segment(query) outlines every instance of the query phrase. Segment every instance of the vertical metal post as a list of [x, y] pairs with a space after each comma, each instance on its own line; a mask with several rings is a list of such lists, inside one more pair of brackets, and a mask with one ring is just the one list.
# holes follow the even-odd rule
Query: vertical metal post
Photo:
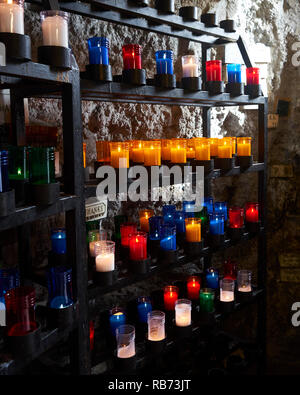
[[258, 286], [264, 289], [263, 294], [258, 303], [258, 330], [257, 335], [259, 347], [262, 349], [258, 363], [258, 374], [264, 374], [266, 368], [267, 356], [266, 342], [267, 330], [267, 243], [266, 239], [267, 233], [267, 168], [268, 136], [267, 122], [268, 108], [268, 102], [266, 97], [264, 102], [266, 103], [259, 105], [258, 120], [258, 130], [259, 134], [258, 137], [259, 147], [258, 158], [259, 162], [264, 162], [265, 167], [263, 172], [259, 172], [258, 179], [259, 186], [258, 187], [258, 198], [261, 205], [261, 215], [262, 225], [264, 228], [258, 239]]
[[70, 72], [71, 84], [64, 84], [62, 95], [63, 119], [64, 161], [64, 178], [65, 192], [69, 194], [74, 194], [80, 198], [75, 210], [66, 212], [66, 224], [68, 261], [72, 263], [74, 283], [74, 292], [76, 296], [78, 304], [78, 327], [72, 334], [73, 352], [72, 354], [73, 358], [72, 365], [74, 369], [74, 373], [82, 375], [90, 374], [89, 334], [88, 315], [88, 308], [87, 285], [88, 281], [85, 230], [85, 211], [84, 188], [82, 140], [81, 105], [79, 72], [74, 70]]

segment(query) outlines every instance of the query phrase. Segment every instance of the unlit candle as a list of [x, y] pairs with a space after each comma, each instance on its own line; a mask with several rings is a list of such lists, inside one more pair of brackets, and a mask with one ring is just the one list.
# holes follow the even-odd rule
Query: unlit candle
[[64, 17], [57, 15], [53, 16], [49, 16], [44, 19], [42, 23], [43, 39], [43, 46], [57, 46], [64, 47], [68, 48], [68, 22]]
[[12, 3], [12, 0], [8, 0], [8, 3], [0, 3], [0, 32], [24, 34], [24, 7], [18, 4]]

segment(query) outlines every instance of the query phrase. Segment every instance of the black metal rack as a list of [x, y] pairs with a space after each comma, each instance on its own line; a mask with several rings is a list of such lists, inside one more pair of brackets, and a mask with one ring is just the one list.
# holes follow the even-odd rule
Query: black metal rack
[[[75, 365], [79, 374], [90, 374], [90, 358], [88, 328], [88, 300], [92, 301], [97, 296], [119, 289], [123, 286], [143, 280], [145, 276], [120, 276], [116, 284], [108, 288], [88, 287], [85, 238], [84, 233], [84, 198], [95, 195], [95, 185], [87, 185], [84, 190], [82, 167], [81, 105], [80, 100], [95, 100], [121, 103], [126, 102], [169, 105], [203, 106], [203, 136], [210, 137], [211, 107], [253, 105], [258, 106], [258, 162], [245, 171], [237, 166], [227, 173], [217, 169], [205, 177], [205, 196], [211, 195], [211, 180], [218, 177], [242, 175], [247, 172], [258, 172], [258, 199], [262, 208], [262, 226], [258, 236], [258, 291], [254, 298], [258, 305], [258, 320], [257, 341], [262, 351], [258, 363], [259, 371], [263, 373], [266, 356], [266, 251], [266, 188], [267, 166], [267, 98], [263, 97], [251, 98], [247, 95], [232, 97], [228, 93], [212, 96], [207, 91], [189, 92], [181, 89], [165, 90], [149, 85], [142, 87], [135, 87], [115, 82], [104, 84], [89, 80], [80, 79], [79, 73], [76, 69], [66, 72], [56, 72], [44, 65], [29, 62], [25, 64], [11, 64], [0, 68], [1, 87], [11, 89], [12, 109], [17, 115], [13, 124], [16, 145], [24, 142], [24, 127], [23, 98], [28, 97], [62, 97], [63, 106], [64, 164], [65, 168], [64, 193], [56, 204], [45, 209], [34, 206], [20, 209], [9, 217], [0, 219], [0, 230], [18, 227], [21, 236], [20, 243], [22, 256], [29, 256], [28, 224], [37, 219], [65, 211], [69, 259], [73, 264], [75, 275], [75, 288], [78, 304], [78, 319], [76, 328], [70, 328], [75, 356]], [[247, 67], [252, 66], [242, 39], [236, 33], [227, 33], [219, 27], [207, 28], [200, 22], [188, 22], [176, 15], [167, 15], [149, 7], [143, 8], [135, 5], [130, 1], [94, 0], [90, 2], [59, 2], [60, 8], [67, 12], [142, 29], [149, 31], [202, 43], [202, 81], [205, 82], [205, 65], [210, 47], [236, 42]], [[58, 342], [64, 335], [55, 331], [50, 334], [51, 342], [46, 334], [39, 355]], [[13, 367], [5, 370], [0, 362], [0, 373], [10, 374], [24, 367], [25, 363], [21, 365], [13, 361], [9, 365]], [[43, 0], [28, 0], [33, 8], [43, 8]], [[161, 268], [153, 265], [148, 277], [160, 272]], [[207, 259], [211, 258], [212, 251], [208, 249], [203, 252]], [[177, 266], [188, 261], [185, 256], [181, 256]], [[226, 240], [225, 247], [232, 246], [231, 240]], [[243, 241], [250, 239], [249, 234], [244, 234]], [[39, 356], [34, 354], [26, 363]]]

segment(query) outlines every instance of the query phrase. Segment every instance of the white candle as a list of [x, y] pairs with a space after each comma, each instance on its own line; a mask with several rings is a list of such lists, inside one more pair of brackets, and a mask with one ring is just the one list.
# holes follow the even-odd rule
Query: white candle
[[191, 305], [185, 304], [177, 304], [175, 307], [175, 316], [176, 326], [183, 327], [185, 327], [191, 325]]
[[165, 339], [165, 325], [160, 321], [153, 319], [148, 325], [148, 340], [153, 341], [160, 341], [164, 339]]
[[13, 33], [24, 34], [24, 11], [23, 6], [13, 3], [12, 4], [12, 0], [8, 0], [8, 3], [0, 3], [0, 32]]
[[117, 354], [118, 358], [130, 358], [134, 356], [135, 354], [135, 342], [133, 341], [128, 345], [122, 345], [118, 347], [118, 351]]
[[230, 302], [234, 301], [234, 292], [232, 291], [225, 291], [221, 289], [220, 292], [220, 301], [223, 302]]
[[185, 78], [192, 77], [197, 77], [199, 76], [198, 71], [198, 65], [193, 63], [189, 63], [182, 66], [183, 73], [183, 77]]
[[251, 292], [252, 290], [252, 289], [251, 285], [242, 285], [244, 286], [240, 286], [238, 289], [239, 292]]
[[42, 23], [43, 41], [43, 46], [59, 46], [68, 48], [68, 22], [64, 17], [57, 15], [53, 16], [49, 16], [44, 19]]
[[114, 270], [115, 268], [115, 257], [114, 253], [102, 253], [96, 256], [96, 271], [99, 272], [109, 272]]

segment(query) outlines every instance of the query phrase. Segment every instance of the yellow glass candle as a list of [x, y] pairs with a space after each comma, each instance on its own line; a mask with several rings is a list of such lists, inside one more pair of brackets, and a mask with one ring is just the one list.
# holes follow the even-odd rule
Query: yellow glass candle
[[189, 159], [194, 159], [195, 157], [195, 139], [187, 139], [186, 142], [187, 142], [187, 146], [186, 157]]
[[237, 138], [235, 137], [231, 137], [232, 143], [232, 145], [233, 155], [237, 153]]
[[206, 140], [201, 141], [197, 140], [195, 146], [195, 159], [201, 161], [210, 160], [210, 145], [208, 141]]
[[126, 142], [114, 142], [110, 143], [110, 158], [111, 166], [115, 168], [129, 168], [129, 144]]
[[251, 137], [240, 137], [242, 138], [237, 138], [237, 155], [240, 156], [251, 156]]
[[169, 161], [170, 161], [171, 157], [171, 140], [169, 139], [162, 139], [161, 142], [161, 154], [162, 160]]
[[139, 210], [140, 223], [140, 227], [143, 232], [149, 232], [149, 218], [153, 216], [154, 216], [154, 210], [150, 209]]
[[137, 140], [133, 142], [132, 149], [132, 156], [131, 158], [133, 162], [138, 163], [143, 163], [144, 161], [144, 145], [142, 140]]
[[187, 153], [186, 144], [186, 140], [184, 139], [174, 139], [172, 140], [171, 141], [171, 163], [186, 163], [186, 156], [187, 158], [186, 151]]
[[87, 147], [86, 143], [83, 143], [83, 165], [85, 169], [86, 167], [86, 147]]
[[210, 149], [210, 155], [214, 157], [218, 156], [218, 152], [219, 140], [221, 139], [217, 138], [209, 138], [208, 141], [209, 139]]
[[187, 218], [185, 219], [186, 235], [186, 241], [189, 242], [200, 242], [201, 240], [201, 219], [195, 218]]
[[161, 164], [161, 141], [153, 140], [151, 141], [145, 141], [144, 144], [144, 165], [147, 166], [160, 166]]
[[96, 144], [97, 157], [97, 161], [105, 163], [109, 163], [110, 161], [110, 145], [108, 141], [97, 141]]
[[219, 145], [218, 148], [218, 157], [221, 158], [232, 158], [232, 147], [231, 140], [229, 141], [225, 139], [220, 139]]

